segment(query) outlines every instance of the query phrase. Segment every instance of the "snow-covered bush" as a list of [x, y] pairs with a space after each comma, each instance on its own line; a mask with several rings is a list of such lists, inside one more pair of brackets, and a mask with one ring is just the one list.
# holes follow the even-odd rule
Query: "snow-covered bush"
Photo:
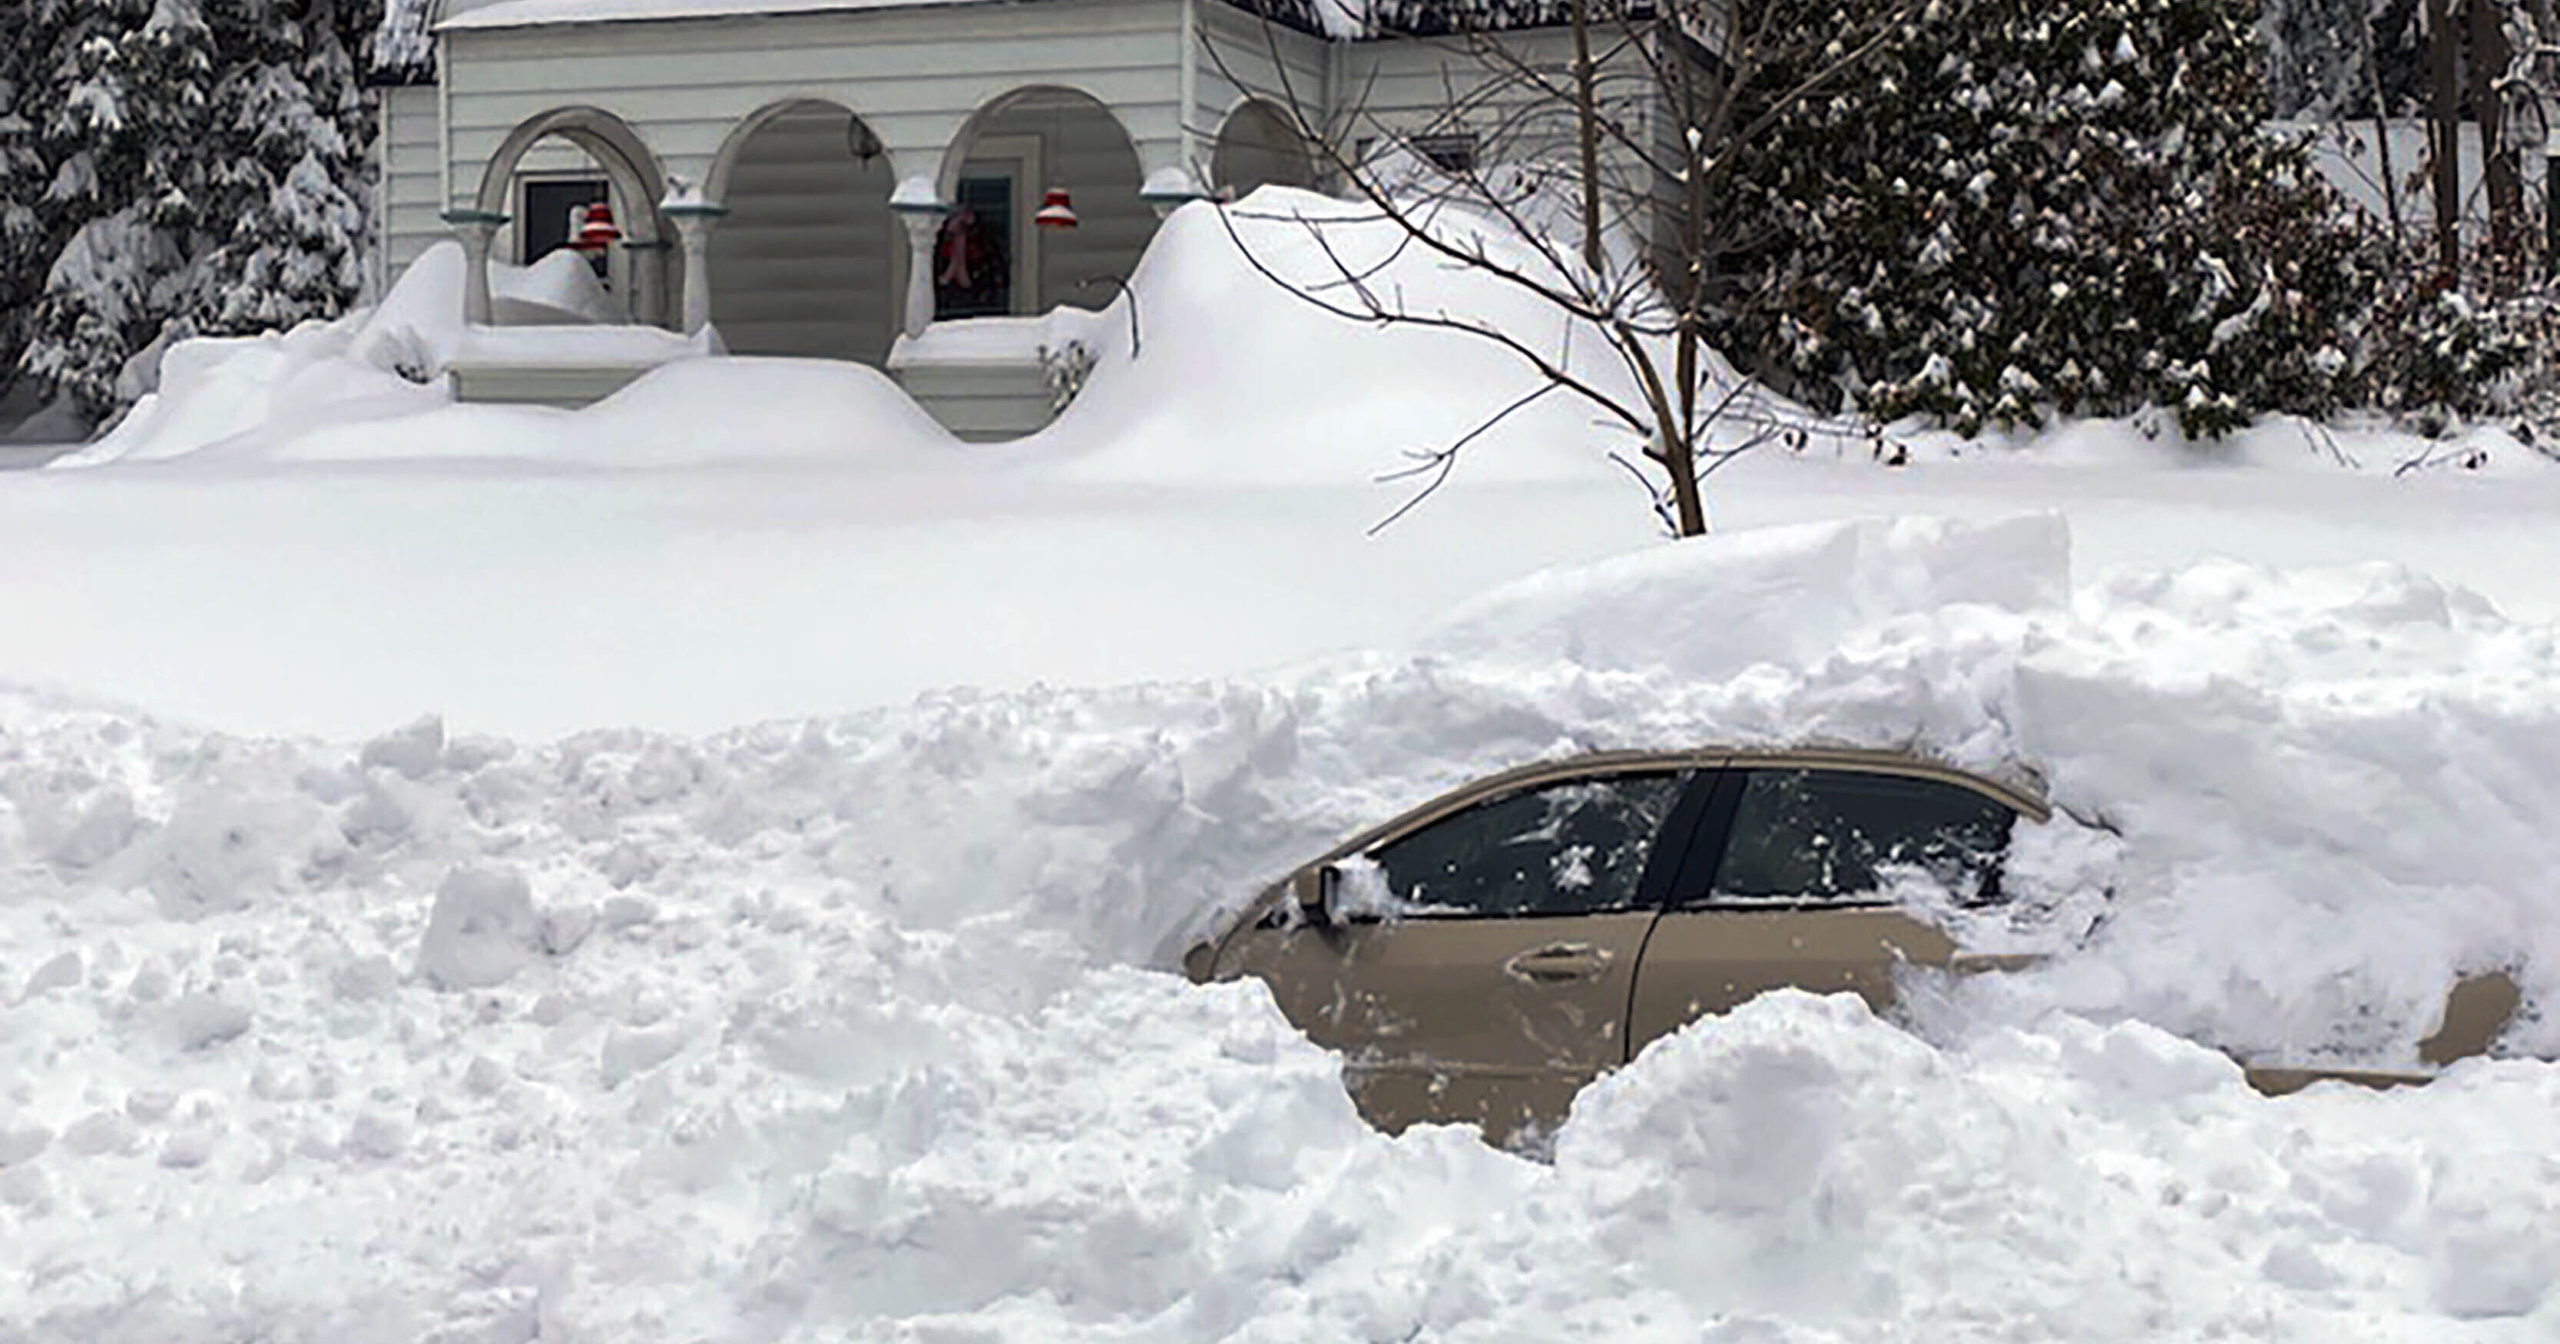
[[[1813, 98], [1743, 114], [1773, 116], [1768, 132], [1737, 146], [1736, 231], [1753, 244], [1735, 258], [1717, 333], [1729, 349], [1758, 351], [1782, 379], [1817, 401], [1848, 400], [1887, 418], [1922, 412], [1969, 431], [1994, 423], [2035, 423], [2046, 408], [2101, 415], [2153, 404], [2174, 408], [2189, 435], [2219, 434], [2271, 409], [2323, 414], [2348, 399], [2353, 332], [2380, 262], [2376, 238], [2309, 166], [2307, 144], [2265, 132], [2255, 5], [2246, 0], [2110, 0], [2065, 7], [2020, 0], [1979, 0], [1932, 9], [1886, 52]], [[1880, 0], [1816, 0], [1793, 14], [1808, 34], [1847, 28]]]

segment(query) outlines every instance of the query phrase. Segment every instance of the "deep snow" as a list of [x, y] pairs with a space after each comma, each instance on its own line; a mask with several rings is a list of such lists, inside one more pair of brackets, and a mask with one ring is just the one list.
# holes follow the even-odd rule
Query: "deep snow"
[[[2251, 1049], [2401, 1063], [2457, 967], [2519, 965], [2535, 1006], [2553, 998], [2556, 633], [2388, 566], [2287, 576], [2222, 564], [2074, 589], [2058, 519], [1984, 527], [1910, 520], [1671, 546], [1484, 596], [1401, 655], [1365, 654], [1261, 678], [928, 698], [903, 709], [691, 739], [622, 731], [536, 744], [450, 734], [430, 720], [353, 747], [223, 737], [22, 694], [0, 699], [0, 993], [0, 1223], [24, 1256], [0, 1330], [28, 1340], [850, 1338], [2549, 1339], [2560, 1067], [2482, 1060], [2419, 1092], [2258, 1098], [2226, 1060], [2124, 1013]], [[2003, 985], [1918, 986], [1924, 1041], [1846, 1002], [1780, 996], [1673, 1038], [1585, 1096], [1543, 1167], [1440, 1130], [1388, 1140], [1359, 1126], [1326, 1058], [1289, 1030], [1256, 987], [1194, 988], [1156, 970], [1210, 909], [1352, 827], [1489, 766], [1580, 747], [1780, 737], [1915, 746], [1992, 771], [2044, 770], [2064, 815], [2021, 840], [2012, 944], [2069, 948], [2111, 886], [2113, 915], [2086, 949]], [[1685, 592], [1705, 618], [1692, 638], [1647, 642]], [[2546, 1018], [2504, 1048], [2551, 1051]]]
[[[2560, 1052], [2560, 656], [2552, 477], [2534, 455], [2484, 435], [2485, 463], [2391, 474], [2415, 440], [2346, 434], [2360, 471], [2281, 423], [2217, 450], [2148, 443], [2136, 424], [2073, 426], [2017, 446], [1916, 439], [1899, 469], [1830, 446], [1747, 458], [1715, 479], [1716, 539], [1645, 547], [1646, 508], [1581, 412], [1551, 405], [1469, 456], [1447, 492], [1372, 539], [1404, 487], [1368, 479], [1508, 397], [1515, 374], [1485, 350], [1415, 333], [1346, 333], [1268, 293], [1200, 209], [1179, 216], [1139, 277], [1149, 354], [1113, 349], [1058, 427], [1012, 449], [961, 449], [862, 371], [758, 361], [681, 365], [581, 414], [454, 406], [391, 369], [460, 339], [415, 292], [354, 323], [180, 357], [156, 413], [92, 465], [0, 485], [0, 1056], [0, 1340], [1059, 1339], [2548, 1340], [2559, 1336], [2560, 1066], [2474, 1060], [2424, 1090], [2258, 1098], [2201, 1038], [2254, 1057], [2406, 1064], [2458, 972], [2511, 969], [2529, 1002], [2501, 1055]], [[2035, 974], [1912, 986], [1902, 1027], [1847, 1002], [1778, 995], [1668, 1040], [1587, 1093], [1541, 1165], [1441, 1129], [1386, 1140], [1357, 1123], [1334, 1071], [1250, 986], [1192, 988], [1162, 971], [1216, 912], [1341, 835], [1480, 772], [1571, 749], [1721, 741], [1898, 745], [2049, 784], [2059, 816], [2017, 842], [2012, 913], [1966, 930], [1976, 945], [2062, 953]], [[1501, 308], [1454, 277], [1421, 273], [1447, 303]]]
[[[942, 686], [1078, 685], [1254, 672], [1340, 649], [1398, 647], [1435, 614], [1492, 583], [1641, 546], [1655, 531], [1645, 495], [1607, 454], [1631, 446], [1560, 397], [1533, 407], [1467, 451], [1447, 490], [1372, 537], [1416, 483], [1383, 480], [1519, 395], [1522, 371], [1492, 346], [1438, 332], [1353, 329], [1283, 296], [1241, 259], [1214, 214], [1195, 206], [1168, 224], [1136, 276], [1143, 345], [1132, 360], [1121, 306], [1089, 326], [1106, 341], [1090, 384], [1057, 426], [1016, 446], [958, 446], [869, 369], [781, 360], [678, 363], [585, 412], [461, 405], [392, 371], [437, 368], [461, 348], [458, 248], [431, 251], [373, 315], [257, 341], [189, 343], [163, 372], [164, 395], [80, 459], [0, 489], [0, 675], [229, 730], [357, 737], [431, 709], [472, 730], [539, 736], [633, 724], [689, 732], [903, 702]], [[1983, 520], [2048, 510], [2072, 519], [2082, 573], [2094, 577], [2221, 556], [2286, 567], [2394, 560], [2476, 590], [2519, 614], [2560, 617], [2559, 471], [2495, 433], [2444, 447], [2480, 450], [2486, 465], [2393, 473], [2430, 444], [2382, 432], [2340, 434], [2354, 471], [2298, 426], [2275, 422], [2225, 446], [2152, 443], [2132, 424], [2107, 422], [1995, 446], [1912, 435], [1910, 465], [1879, 469], [1861, 441], [1764, 450], [1719, 471], [1708, 499], [1718, 529], [1921, 511]], [[1534, 305], [1411, 259], [1387, 273], [1411, 298], [1537, 331], [1554, 326]], [[1265, 192], [1235, 222], [1268, 263], [1319, 269], [1285, 210], [1346, 210], [1302, 193]], [[580, 304], [567, 275], [506, 277], [503, 287], [561, 308]], [[1575, 367], [1610, 378], [1584, 340]], [[1333, 233], [1356, 263], [1362, 238]]]

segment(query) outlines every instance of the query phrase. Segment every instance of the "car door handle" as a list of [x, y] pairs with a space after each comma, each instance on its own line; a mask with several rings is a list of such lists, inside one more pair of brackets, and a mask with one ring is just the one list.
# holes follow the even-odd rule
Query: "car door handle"
[[1610, 952], [1591, 944], [1574, 942], [1551, 944], [1514, 955], [1503, 963], [1503, 970], [1515, 979], [1541, 984], [1555, 984], [1590, 978], [1603, 972], [1613, 958]]

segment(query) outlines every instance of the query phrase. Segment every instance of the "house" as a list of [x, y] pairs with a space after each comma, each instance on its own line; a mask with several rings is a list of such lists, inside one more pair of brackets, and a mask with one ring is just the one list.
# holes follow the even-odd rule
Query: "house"
[[[728, 353], [839, 358], [885, 367], [964, 438], [1003, 438], [1034, 430], [1054, 412], [1039, 358], [1040, 315], [1064, 305], [1102, 308], [1129, 276], [1162, 216], [1189, 200], [1241, 196], [1264, 184], [1318, 185], [1326, 163], [1306, 134], [1349, 148], [1399, 140], [1444, 165], [1469, 168], [1490, 135], [1520, 136], [1523, 89], [1491, 83], [1485, 61], [1431, 14], [1463, 3], [1496, 16], [1507, 51], [1560, 71], [1571, 56], [1563, 5], [1545, 0], [1404, 0], [1398, 36], [1380, 37], [1345, 18], [1341, 0], [425, 0], [433, 57], [421, 80], [386, 91], [380, 253], [394, 272], [440, 238], [459, 237], [471, 262], [470, 320], [501, 321], [486, 276], [491, 258], [525, 265], [562, 243], [603, 204], [617, 233], [599, 265], [628, 322], [690, 335], [711, 326]], [[636, 376], [638, 365], [563, 357], [455, 370], [464, 397], [580, 403]], [[1639, 98], [1618, 116], [1663, 119]]]

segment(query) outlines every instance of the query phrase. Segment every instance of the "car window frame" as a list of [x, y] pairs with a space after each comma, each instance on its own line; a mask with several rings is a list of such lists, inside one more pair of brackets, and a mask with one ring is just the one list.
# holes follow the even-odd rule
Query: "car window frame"
[[[1232, 943], [1252, 930], [1285, 925], [1323, 868], [1473, 805], [1478, 800], [1534, 783], [1586, 775], [1684, 769], [1695, 772], [1691, 789], [1666, 822], [1664, 836], [1671, 836], [1692, 803], [1711, 812], [1698, 789], [1700, 781], [1756, 767], [1826, 767], [1902, 771], [1959, 784], [2007, 805], [2028, 821], [2043, 823], [2051, 814], [2040, 777], [2028, 766], [2012, 767], [2023, 777], [2016, 781], [1985, 777], [1896, 750], [1822, 747], [1757, 749], [1711, 746], [1685, 749], [1613, 749], [1533, 762], [1464, 782], [1401, 813], [1356, 832], [1279, 879], [1222, 921], [1217, 930], [1194, 949], [1203, 975], [1213, 975]], [[1659, 912], [1669, 910], [1670, 891], [1688, 889], [1689, 865], [1720, 862], [1731, 821], [1712, 827], [1713, 816], [1692, 816], [1692, 833], [1675, 880], [1656, 891], [1649, 866], [1645, 885]]]
[[1367, 840], [1355, 851], [1324, 861], [1329, 864], [1353, 857], [1376, 862], [1377, 851], [1478, 810], [1528, 794], [1564, 786], [1643, 776], [1671, 776], [1678, 790], [1655, 833], [1630, 903], [1606, 910], [1539, 910], [1492, 913], [1479, 910], [1434, 910], [1426, 906], [1396, 915], [1364, 914], [1342, 916], [1346, 924], [1376, 924], [1392, 918], [1420, 923], [1493, 922], [1574, 919], [1660, 912], [1672, 887], [1672, 881], [1695, 838], [1697, 821], [1705, 813], [1716, 769], [1679, 758], [1614, 762], [1586, 773], [1555, 772], [1517, 781], [1507, 788], [1468, 791], [1460, 805], [1432, 811]]
[[[1891, 909], [1901, 903], [1883, 891], [1869, 896], [1813, 898], [1788, 901], [1760, 898], [1719, 900], [1712, 895], [1727, 857], [1750, 776], [1756, 771], [1808, 771], [1824, 773], [1881, 775], [1916, 780], [1959, 789], [2012, 812], [2011, 840], [2019, 823], [2042, 823], [2051, 814], [2039, 801], [1961, 772], [1916, 761], [1826, 759], [1772, 753], [1766, 756], [1734, 756], [1721, 768], [1687, 861], [1662, 895], [1666, 913], [1737, 912], [1804, 912]], [[1703, 893], [1693, 898], [1679, 894], [1692, 891]]]

